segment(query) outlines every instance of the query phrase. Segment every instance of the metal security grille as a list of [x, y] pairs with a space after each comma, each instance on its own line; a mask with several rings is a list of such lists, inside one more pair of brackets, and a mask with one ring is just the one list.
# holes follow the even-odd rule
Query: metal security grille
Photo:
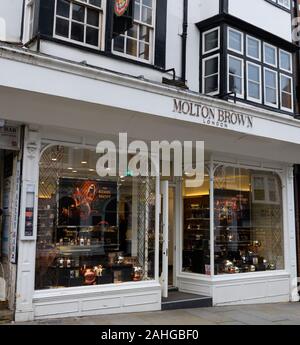
[[138, 232], [137, 236], [138, 248], [138, 255], [139, 263], [143, 268], [144, 281], [148, 279], [150, 274], [152, 277], [154, 273], [154, 257], [155, 245], [154, 241], [155, 237], [155, 179], [147, 177], [137, 177], [137, 192], [138, 206], [137, 208], [138, 212], [137, 216]]

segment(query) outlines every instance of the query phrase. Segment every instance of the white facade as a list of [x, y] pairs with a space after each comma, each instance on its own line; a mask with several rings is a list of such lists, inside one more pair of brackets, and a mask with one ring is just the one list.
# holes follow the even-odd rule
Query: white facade
[[[39, 171], [39, 161], [45, 145], [63, 145], [94, 148], [100, 140], [117, 136], [120, 132], [127, 132], [129, 138], [148, 141], [155, 140], [204, 140], [206, 153], [211, 163], [216, 163], [273, 172], [279, 175], [282, 182], [284, 250], [284, 270], [259, 272], [236, 275], [208, 276], [182, 272], [183, 201], [180, 181], [176, 181], [175, 234], [175, 283], [180, 291], [212, 297], [214, 305], [265, 303], [298, 301], [296, 261], [294, 209], [293, 164], [299, 164], [300, 123], [291, 116], [271, 109], [242, 103], [238, 104], [199, 94], [201, 72], [199, 67], [200, 33], [195, 24], [219, 15], [220, 1], [189, 0], [187, 43], [187, 90], [160, 83], [163, 77], [172, 78], [161, 69], [127, 60], [122, 60], [81, 48], [42, 38], [37, 46], [36, 41], [29, 47], [19, 47], [3, 43], [0, 48], [0, 118], [25, 125], [22, 183], [20, 206], [16, 301], [16, 321], [61, 317], [161, 310], [161, 287], [158, 272], [158, 235], [156, 239], [155, 276], [153, 280], [140, 282], [42, 290], [35, 290], [35, 272], [37, 229]], [[246, 1], [229, 0], [228, 13], [275, 35], [291, 44], [290, 14], [264, 0]], [[182, 40], [183, 1], [168, 2], [165, 69], [175, 68], [176, 76], [180, 77], [182, 70], [181, 50]], [[231, 121], [210, 122], [207, 117], [195, 114], [192, 109], [179, 111], [175, 106], [180, 101], [190, 107], [196, 105], [241, 116], [249, 121], [248, 125]], [[19, 42], [21, 17], [15, 18], [16, 8], [1, 1], [0, 8], [5, 10], [5, 18], [10, 18], [14, 12], [14, 28], [8, 29], [10, 42]], [[31, 237], [24, 236], [28, 193], [34, 193], [34, 231]], [[24, 31], [23, 44], [30, 40], [28, 10], [25, 5]], [[155, 217], [156, 235], [159, 234], [159, 211], [157, 207]], [[17, 13], [22, 12], [22, 1], [12, 1], [17, 8]], [[156, 202], [160, 203], [159, 180], [156, 184]], [[213, 200], [211, 214], [213, 219]]]

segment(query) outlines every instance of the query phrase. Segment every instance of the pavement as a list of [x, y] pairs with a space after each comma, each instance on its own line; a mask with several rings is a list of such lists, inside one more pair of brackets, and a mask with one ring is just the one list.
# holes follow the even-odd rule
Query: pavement
[[97, 316], [77, 318], [73, 318], [46, 320], [24, 323], [15, 323], [25, 325], [156, 325], [154, 326], [165, 325], [300, 325], [300, 303], [282, 303], [278, 304], [272, 304], [233, 306], [205, 308], [178, 310], [151, 312]]

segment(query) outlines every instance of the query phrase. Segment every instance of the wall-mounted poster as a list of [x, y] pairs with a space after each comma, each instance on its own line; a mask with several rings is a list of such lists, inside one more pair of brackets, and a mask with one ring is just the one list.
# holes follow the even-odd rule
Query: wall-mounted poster
[[95, 226], [103, 224], [110, 226], [115, 226], [117, 223], [117, 183], [108, 181], [85, 180], [64, 178], [59, 178], [59, 205], [58, 226]]

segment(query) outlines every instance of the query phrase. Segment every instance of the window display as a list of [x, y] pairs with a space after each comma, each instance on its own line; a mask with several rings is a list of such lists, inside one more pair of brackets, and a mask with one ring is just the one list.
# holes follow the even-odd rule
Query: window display
[[209, 206], [210, 202], [209, 189], [209, 177], [205, 175], [205, 181], [202, 187], [197, 189], [193, 188], [184, 188], [183, 194], [184, 202], [183, 243], [183, 271], [186, 272], [205, 274], [210, 275], [210, 210]]
[[215, 255], [215, 274], [231, 274], [284, 269], [283, 253], [283, 227], [282, 214], [281, 185], [279, 177], [273, 173], [221, 166], [216, 170], [214, 182], [214, 215]]
[[155, 179], [126, 176], [118, 178], [99, 178], [95, 171], [97, 157], [95, 152], [87, 149], [76, 149], [59, 146], [55, 146], [46, 150], [41, 157], [40, 168], [37, 253], [36, 262], [36, 289], [44, 289], [64, 287], [86, 286], [130, 282], [153, 279], [154, 275], [155, 194]]

